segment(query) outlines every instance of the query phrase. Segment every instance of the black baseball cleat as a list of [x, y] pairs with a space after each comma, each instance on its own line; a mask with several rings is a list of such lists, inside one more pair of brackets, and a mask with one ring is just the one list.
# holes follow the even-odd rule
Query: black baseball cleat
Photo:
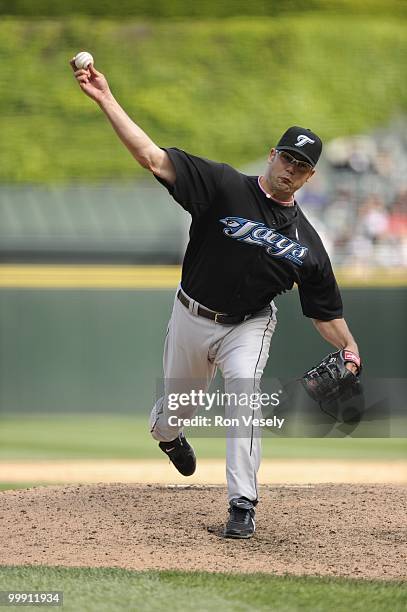
[[185, 476], [190, 476], [196, 471], [196, 457], [193, 449], [187, 441], [184, 435], [181, 433], [176, 439], [170, 442], [159, 442], [159, 447], [169, 458], [179, 472]]
[[255, 530], [255, 513], [254, 504], [250, 501], [243, 497], [231, 499], [229, 510], [230, 515], [224, 531], [224, 537], [228, 538], [245, 539], [251, 538], [254, 534]]

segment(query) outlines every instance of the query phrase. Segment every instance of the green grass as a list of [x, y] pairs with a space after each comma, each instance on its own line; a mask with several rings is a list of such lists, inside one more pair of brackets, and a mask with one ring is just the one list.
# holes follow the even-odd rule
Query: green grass
[[214, 18], [237, 16], [270, 16], [275, 17], [283, 13], [297, 14], [304, 12], [328, 11], [337, 14], [343, 13], [350, 14], [390, 14], [405, 15], [406, 11], [405, 3], [401, 0], [370, 0], [312, 0], [312, 2], [303, 2], [303, 0], [269, 0], [265, 2], [261, 0], [238, 0], [219, 2], [219, 0], [206, 0], [202, 2], [192, 3], [188, 0], [173, 0], [169, 2], [152, 2], [148, 0], [123, 0], [119, 3], [115, 0], [89, 0], [85, 3], [81, 0], [70, 0], [69, 4], [52, 0], [38, 0], [34, 3], [26, 0], [0, 0], [0, 14], [11, 15], [20, 15], [37, 18], [55, 16], [69, 17], [73, 14], [90, 15], [97, 17], [128, 18], [140, 16], [155, 19], [166, 19], [187, 17], [198, 18]]
[[406, 112], [407, 93], [402, 76], [407, 50], [405, 18], [393, 13], [390, 5], [387, 15], [305, 14], [271, 17], [167, 21], [95, 19], [78, 16], [72, 10], [69, 17], [39, 20], [4, 18], [0, 24], [0, 59], [3, 68], [0, 75], [0, 133], [7, 146], [0, 150], [0, 180], [4, 182], [46, 183], [116, 179], [134, 180], [135, 175], [145, 174], [115, 136], [97, 105], [84, 96], [74, 81], [68, 61], [77, 51], [86, 47], [94, 54], [96, 67], [107, 75], [112, 90], [127, 111], [159, 145], [181, 147], [196, 154], [241, 166], [265, 155], [289, 124], [306, 125], [316, 130], [325, 140], [338, 136], [369, 131]]
[[[100, 458], [123, 459], [152, 459], [160, 457], [156, 444], [149, 434], [147, 419], [125, 416], [78, 414], [55, 416], [30, 414], [17, 417], [0, 415], [0, 460], [27, 459], [83, 459]], [[282, 438], [265, 438], [263, 442], [263, 458], [300, 458], [352, 460], [357, 459], [402, 459], [407, 457], [407, 439], [403, 438]], [[192, 436], [191, 440], [199, 458], [225, 458], [225, 440], [221, 438], [196, 438]]]
[[402, 612], [407, 604], [407, 596], [405, 585], [398, 583], [387, 583], [380, 581], [364, 581], [307, 577], [281, 577], [259, 574], [241, 575], [177, 572], [135, 572], [117, 569], [54, 568], [40, 567], [0, 567], [0, 589], [64, 590], [64, 611], [86, 611], [110, 612], [118, 611], [157, 612], [168, 609], [174, 612], [181, 612], [192, 609], [196, 612], [211, 612], [216, 609], [225, 612], [248, 612], [252, 610], [280, 612], [304, 611], [314, 612], [383, 611]]
[[6, 490], [19, 489], [27, 489], [37, 485], [35, 485], [32, 483], [1, 483], [0, 481], [0, 491]]

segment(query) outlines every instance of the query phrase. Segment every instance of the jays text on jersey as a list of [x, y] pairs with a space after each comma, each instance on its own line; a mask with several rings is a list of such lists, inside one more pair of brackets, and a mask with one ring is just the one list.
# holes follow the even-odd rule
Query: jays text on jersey
[[229, 314], [248, 314], [261, 310], [277, 295], [291, 289], [297, 283], [303, 312], [305, 316], [321, 320], [329, 320], [342, 317], [342, 301], [329, 258], [319, 236], [297, 204], [290, 206], [280, 204], [269, 197], [262, 189], [257, 176], [248, 176], [223, 163], [219, 163], [195, 156], [175, 148], [167, 148], [167, 152], [176, 169], [176, 181], [173, 186], [156, 176], [180, 205], [191, 214], [190, 240], [184, 258], [181, 283], [185, 292], [195, 300], [212, 310]]

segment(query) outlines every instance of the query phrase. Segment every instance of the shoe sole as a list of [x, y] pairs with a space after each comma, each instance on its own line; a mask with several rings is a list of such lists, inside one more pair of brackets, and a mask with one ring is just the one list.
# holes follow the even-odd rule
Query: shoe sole
[[172, 461], [170, 457], [167, 458], [169, 458], [171, 463], [173, 466], [182, 476], [187, 477], [191, 476], [195, 473], [196, 469], [196, 463], [192, 471], [190, 470], [187, 472], [180, 470], [178, 466]]
[[233, 539], [249, 539], [254, 536], [254, 532], [249, 534], [238, 534], [226, 533], [225, 531], [224, 536], [224, 538]]
[[179, 473], [185, 477], [187, 477], [191, 476], [195, 473], [196, 469], [196, 467], [193, 471], [189, 472], [186, 473], [181, 471], [173, 464], [175, 468], [176, 468]]

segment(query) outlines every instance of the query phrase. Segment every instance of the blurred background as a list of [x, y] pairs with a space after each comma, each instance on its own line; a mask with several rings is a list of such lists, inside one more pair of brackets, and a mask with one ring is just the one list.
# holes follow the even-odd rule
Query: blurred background
[[[72, 0], [68, 3], [56, 0], [0, 0], [0, 288], [0, 458], [83, 456], [155, 456], [156, 450], [148, 439], [147, 420], [160, 372], [163, 341], [188, 233], [189, 217], [154, 179], [139, 167], [117, 138], [98, 107], [79, 90], [68, 62], [79, 50], [92, 52], [96, 68], [106, 75], [114, 95], [129, 114], [160, 146], [175, 146], [195, 154], [231, 164], [249, 174], [262, 174], [269, 149], [290, 124], [304, 125], [316, 131], [326, 143], [316, 177], [298, 193], [298, 201], [323, 238], [342, 288], [346, 317], [360, 345], [369, 376], [405, 378], [407, 370], [405, 350], [407, 290], [407, 37], [407, 4], [401, 0], [284, 0], [219, 1], [157, 0]], [[301, 314], [296, 290], [278, 300], [279, 318], [266, 376], [299, 376], [330, 350]], [[403, 444], [396, 454], [406, 453]]]

